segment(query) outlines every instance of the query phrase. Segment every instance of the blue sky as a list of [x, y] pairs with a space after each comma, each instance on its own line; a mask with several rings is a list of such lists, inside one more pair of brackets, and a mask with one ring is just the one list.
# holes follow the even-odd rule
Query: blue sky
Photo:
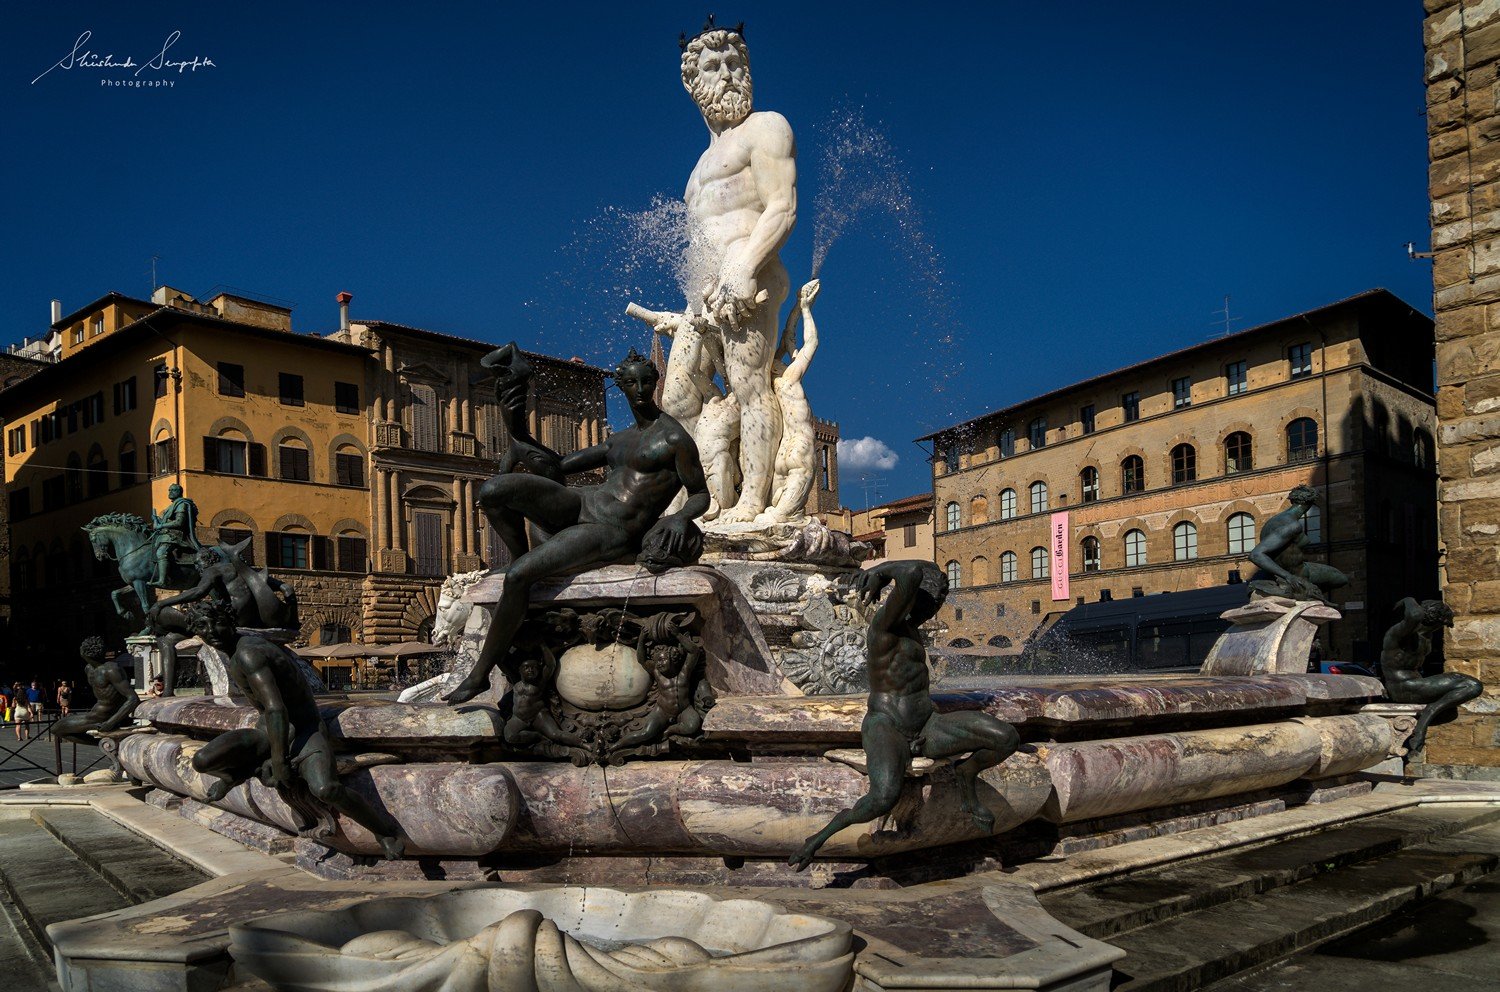
[[[868, 487], [846, 466], [843, 497], [850, 506], [928, 488], [926, 453], [911, 441], [934, 428], [1216, 334], [1226, 293], [1237, 330], [1382, 285], [1430, 313], [1430, 266], [1406, 259], [1403, 242], [1427, 240], [1420, 3], [1413, 2], [1007, 3], [711, 4], [721, 23], [746, 20], [757, 107], [785, 113], [799, 138], [800, 223], [783, 255], [796, 281], [809, 276], [819, 207], [831, 202], [826, 158], [853, 119], [885, 144], [881, 157], [848, 163], [880, 192], [828, 251], [817, 314], [823, 344], [807, 381], [815, 412], [840, 423], [845, 438], [875, 437], [900, 458]], [[707, 135], [678, 79], [676, 35], [703, 22], [703, 4], [87, 3], [9, 4], [0, 15], [0, 130], [7, 138], [0, 289], [10, 304], [6, 340], [43, 331], [51, 297], [72, 309], [110, 290], [146, 295], [155, 253], [160, 281], [199, 295], [226, 286], [293, 302], [297, 330], [332, 330], [339, 290], [354, 292], [353, 313], [605, 362], [647, 337], [620, 314], [628, 297], [658, 308], [678, 303], [670, 275], [631, 235], [630, 214], [679, 193]], [[211, 58], [215, 66], [181, 74], [144, 70], [138, 78], [173, 79], [173, 88], [101, 87], [131, 71], [73, 68], [34, 78], [66, 55], [86, 29], [91, 51], [145, 63], [178, 31], [169, 59]]]

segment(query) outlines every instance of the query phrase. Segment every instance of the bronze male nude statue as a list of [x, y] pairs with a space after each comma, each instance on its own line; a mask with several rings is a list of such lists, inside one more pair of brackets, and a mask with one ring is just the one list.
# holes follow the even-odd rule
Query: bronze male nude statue
[[[478, 504], [509, 550], [513, 561], [505, 570], [505, 584], [479, 657], [472, 671], [445, 699], [455, 705], [472, 699], [488, 687], [490, 672], [505, 659], [525, 616], [531, 589], [541, 579], [572, 574], [603, 565], [640, 560], [653, 572], [697, 559], [703, 537], [693, 521], [709, 506], [709, 494], [695, 443], [689, 433], [653, 400], [659, 376], [651, 361], [632, 350], [614, 372], [614, 382], [627, 399], [636, 424], [612, 435], [604, 443], [563, 456], [558, 466], [562, 475], [604, 467], [607, 473], [602, 485], [572, 488], [541, 474], [515, 472], [494, 476], [480, 487]], [[689, 494], [680, 512], [663, 516], [680, 489]], [[532, 547], [526, 537], [528, 520], [546, 536]], [[512, 389], [500, 399], [524, 403], [525, 392]]]
[[1431, 650], [1433, 634], [1445, 626], [1452, 627], [1453, 611], [1439, 599], [1418, 603], [1414, 598], [1406, 598], [1396, 605], [1397, 621], [1384, 635], [1381, 656], [1381, 675], [1390, 699], [1398, 703], [1427, 704], [1420, 714], [1407, 745], [1408, 753], [1414, 754], [1424, 746], [1427, 729], [1437, 718], [1456, 713], [1458, 706], [1481, 695], [1484, 689], [1479, 680], [1459, 672], [1444, 672], [1425, 678], [1421, 673], [1424, 661]]
[[936, 712], [930, 696], [929, 671], [920, 626], [935, 615], [948, 594], [948, 580], [933, 563], [921, 561], [889, 561], [857, 574], [853, 585], [862, 602], [873, 605], [888, 585], [892, 589], [868, 626], [867, 651], [871, 691], [861, 733], [869, 780], [869, 792], [852, 807], [839, 813], [788, 860], [799, 871], [807, 867], [821, 846], [837, 832], [849, 826], [878, 819], [894, 809], [913, 756], [943, 759], [970, 753], [956, 768], [961, 807], [986, 836], [994, 826], [994, 817], [978, 800], [976, 778], [983, 769], [999, 764], [1019, 748], [1019, 738], [1013, 727], [982, 711]]

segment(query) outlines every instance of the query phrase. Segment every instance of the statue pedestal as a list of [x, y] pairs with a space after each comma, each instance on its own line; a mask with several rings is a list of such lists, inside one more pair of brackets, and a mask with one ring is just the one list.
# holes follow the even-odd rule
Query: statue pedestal
[[1265, 597], [1225, 612], [1220, 616], [1233, 625], [1215, 642], [1199, 674], [1226, 676], [1305, 673], [1311, 648], [1319, 626], [1342, 617], [1339, 611], [1317, 600], [1297, 600], [1281, 597]]
[[127, 650], [133, 659], [133, 684], [137, 691], [144, 692], [149, 689], [152, 679], [162, 674], [162, 659], [155, 637], [147, 635], [133, 635], [125, 638]]

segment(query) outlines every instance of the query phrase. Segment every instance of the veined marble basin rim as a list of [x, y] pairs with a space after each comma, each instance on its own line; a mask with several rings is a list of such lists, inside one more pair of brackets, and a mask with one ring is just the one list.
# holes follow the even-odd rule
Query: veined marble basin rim
[[[1011, 723], [1045, 726], [1116, 722], [1123, 720], [1290, 709], [1321, 703], [1360, 703], [1383, 698], [1379, 681], [1356, 675], [1280, 675], [1251, 676], [1141, 675], [1092, 679], [1078, 677], [1020, 676], [994, 687], [934, 692], [933, 701], [941, 711], [983, 709]], [[710, 739], [816, 743], [857, 737], [867, 698], [862, 696], [723, 696], [707, 716], [704, 729]], [[403, 741], [458, 748], [497, 739], [501, 724], [497, 709], [479, 704], [453, 708], [440, 704], [363, 703], [342, 698], [324, 697], [323, 713], [336, 737], [376, 745]], [[162, 728], [214, 733], [256, 725], [255, 711], [245, 703], [222, 697], [175, 697], [143, 700], [136, 714]]]

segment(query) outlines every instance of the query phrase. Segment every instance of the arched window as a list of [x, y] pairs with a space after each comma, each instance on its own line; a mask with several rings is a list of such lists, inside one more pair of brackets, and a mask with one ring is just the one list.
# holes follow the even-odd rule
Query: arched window
[[973, 641], [967, 638], [961, 637], [952, 639], [949, 643], [949, 646], [955, 648], [966, 648], [973, 647]]
[[1303, 529], [1308, 538], [1309, 543], [1314, 544], [1321, 543], [1323, 539], [1321, 523], [1321, 511], [1318, 505], [1314, 504], [1309, 506], [1303, 520]]
[[1127, 494], [1131, 493], [1142, 492], [1145, 487], [1143, 459], [1139, 456], [1132, 455], [1125, 458], [1121, 463], [1122, 492]]
[[1006, 551], [1000, 557], [1000, 582], [1004, 583], [1016, 581], [1017, 576], [1017, 557], [1014, 552]]
[[1194, 481], [1196, 477], [1196, 452], [1192, 445], [1184, 443], [1174, 447], [1171, 452], [1172, 471], [1173, 485], [1179, 485]]
[[119, 486], [123, 488], [134, 484], [140, 480], [137, 475], [138, 471], [138, 457], [135, 443], [131, 435], [126, 434], [120, 445], [117, 462], [119, 478]]
[[1286, 428], [1287, 446], [1287, 460], [1291, 463], [1310, 461], [1316, 459], [1318, 452], [1318, 425], [1313, 419], [1304, 417], [1293, 420]]
[[975, 525], [988, 522], [987, 498], [983, 495], [979, 495], [972, 498], [970, 504], [970, 524]]
[[946, 506], [946, 530], [950, 531], [958, 529], [961, 525], [961, 511], [958, 502], [949, 502]]
[[[204, 471], [241, 476], [251, 475], [264, 476], [264, 445], [251, 445], [243, 433], [234, 429], [223, 429], [217, 437], [204, 436]], [[257, 460], [254, 456], [258, 452], [259, 465], [252, 464]]]
[[1233, 554], [1247, 554], [1254, 546], [1256, 542], [1256, 531], [1254, 517], [1248, 513], [1240, 512], [1230, 516], [1227, 522], [1228, 536], [1228, 553]]
[[268, 532], [266, 536], [268, 560], [268, 566], [275, 568], [308, 569], [312, 567], [312, 535], [300, 526], [293, 525], [281, 532]]
[[1097, 469], [1091, 466], [1087, 466], [1080, 472], [1081, 492], [1081, 500], [1086, 503], [1096, 501], [1099, 497], [1099, 474]]
[[1035, 513], [1045, 512], [1049, 509], [1047, 484], [1041, 481], [1035, 481], [1029, 486], [1030, 502], [1030, 512]]
[[96, 445], [90, 452], [88, 457], [86, 477], [86, 488], [89, 498], [105, 494], [109, 491], [109, 469], [101, 449]]
[[311, 470], [310, 453], [306, 443], [298, 437], [287, 437], [280, 441], [277, 448], [278, 478], [293, 481], [311, 481]]
[[363, 453], [355, 446], [347, 443], [339, 446], [334, 455], [334, 481], [336, 485], [363, 487], [365, 483], [365, 465]]
[[1028, 438], [1030, 448], [1034, 450], [1044, 447], [1046, 443], [1047, 420], [1045, 416], [1033, 419], [1028, 426]]
[[368, 541], [360, 531], [346, 529], [336, 537], [335, 559], [332, 565], [337, 571], [363, 574], [368, 571]]
[[958, 589], [961, 585], [961, 580], [962, 576], [960, 563], [955, 560], [949, 560], [946, 566], [946, 572], [950, 589]]
[[971, 584], [975, 586], [987, 585], [992, 581], [989, 572], [989, 560], [983, 556], [978, 556], [971, 560], [970, 578]]
[[413, 447], [418, 450], [434, 452], [441, 451], [440, 420], [436, 390], [430, 385], [423, 383], [415, 383], [410, 386], [411, 411], [411, 436]]
[[1198, 535], [1196, 526], [1192, 522], [1183, 521], [1173, 526], [1174, 550], [1174, 558], [1179, 561], [1196, 559], [1198, 554]]
[[1017, 495], [1013, 489], [1007, 488], [1000, 493], [1000, 520], [1006, 520], [1014, 518], [1017, 514]]
[[1098, 572], [1101, 568], [1101, 549], [1099, 539], [1090, 535], [1082, 540], [1081, 545], [1084, 572]]
[[1034, 547], [1031, 551], [1031, 578], [1036, 579], [1043, 579], [1050, 578], [1050, 559], [1047, 549], [1043, 547]]
[[1412, 456], [1414, 464], [1420, 468], [1427, 468], [1431, 466], [1432, 460], [1433, 440], [1431, 435], [1425, 428], [1417, 428], [1414, 433], [1413, 440]]
[[1224, 443], [1225, 451], [1225, 474], [1233, 474], [1253, 470], [1253, 450], [1251, 437], [1247, 432], [1234, 432], [1227, 436]]
[[1127, 567], [1139, 567], [1148, 564], [1146, 535], [1140, 529], [1132, 529], [1125, 534], [1124, 541], [1125, 563]]

